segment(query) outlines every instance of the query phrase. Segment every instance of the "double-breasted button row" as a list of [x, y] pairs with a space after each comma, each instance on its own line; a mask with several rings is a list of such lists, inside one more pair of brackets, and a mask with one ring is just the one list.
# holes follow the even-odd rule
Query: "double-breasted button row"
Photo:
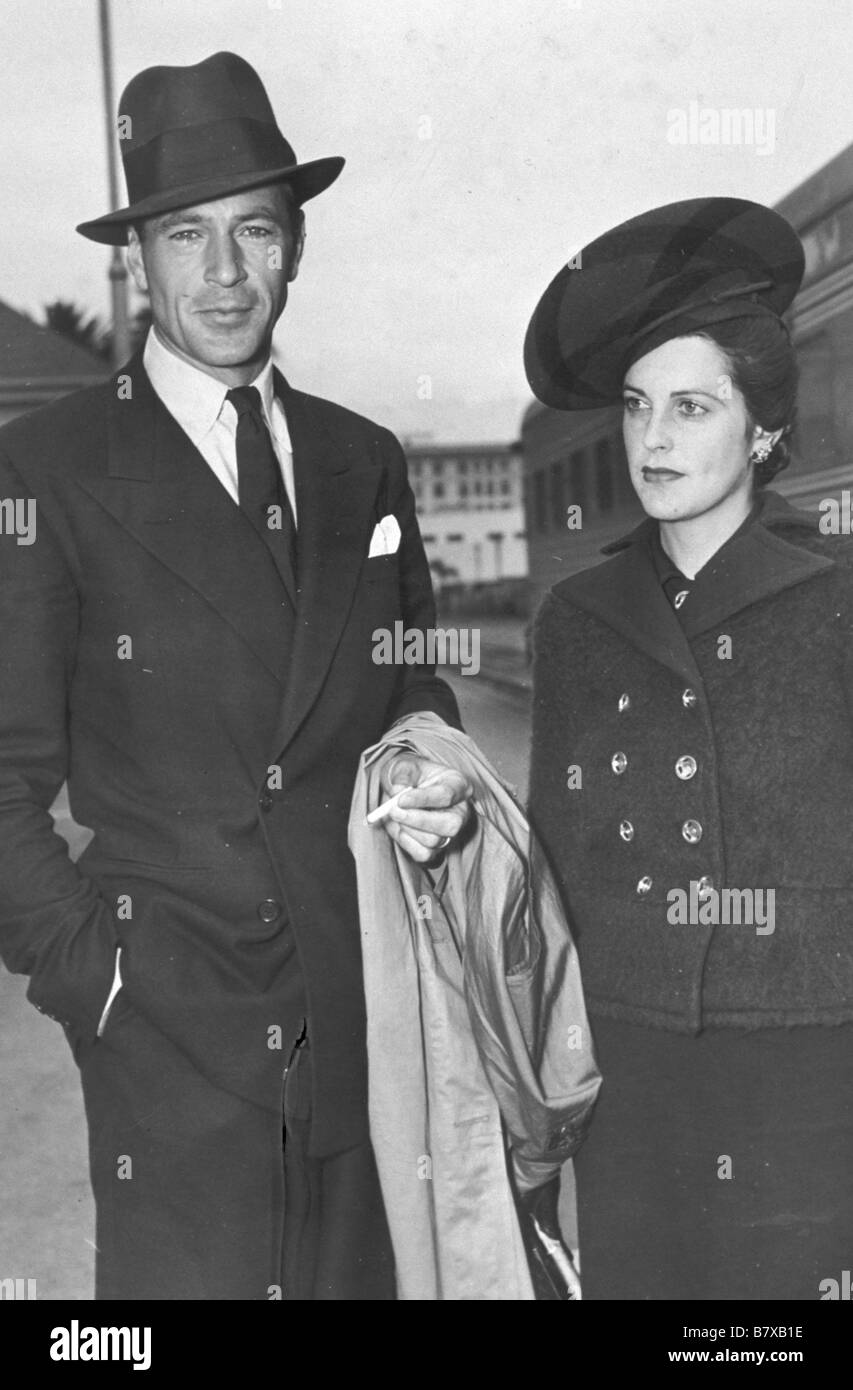
[[[691, 755], [683, 755], [677, 759], [674, 766], [676, 774], [680, 780], [688, 780], [695, 776], [698, 769], [697, 760]], [[623, 774], [628, 766], [628, 757], [624, 751], [620, 750], [614, 753], [611, 758], [611, 767], [614, 774], [619, 775]]]
[[[687, 686], [682, 693], [681, 697], [682, 703], [685, 708], [694, 708], [698, 702], [698, 697], [694, 689]], [[617, 707], [619, 712], [623, 713], [631, 707], [631, 698], [629, 692], [622, 692], [618, 698]]]
[[[708, 875], [703, 875], [697, 882], [697, 895], [700, 900], [706, 900], [714, 890], [713, 879]], [[645, 875], [639, 879], [636, 888], [637, 896], [645, 896], [651, 889], [653, 885], [653, 880], [651, 876]]]
[[[698, 760], [691, 754], [683, 754], [675, 761], [674, 770], [679, 780], [686, 781], [692, 779], [698, 771]], [[688, 818], [682, 824], [680, 833], [687, 844], [698, 844], [704, 833], [703, 825], [695, 818]], [[622, 775], [628, 767], [628, 755], [622, 750], [618, 750], [611, 756], [611, 770], [616, 775]], [[627, 817], [619, 822], [619, 834], [624, 843], [631, 843], [635, 838], [635, 827]], [[685, 687], [681, 693], [681, 703], [685, 709], [694, 709], [698, 703], [698, 695], [692, 687]], [[639, 879], [636, 886], [637, 895], [644, 898], [653, 888], [653, 878], [647, 874]], [[621, 715], [631, 708], [631, 695], [624, 690], [617, 699], [617, 710]], [[710, 878], [706, 876], [700, 880], [700, 897], [704, 889], [705, 895], [712, 886]], [[686, 591], [676, 596], [675, 605], [679, 607], [687, 595]]]
[[280, 916], [282, 911], [281, 904], [275, 900], [271, 899], [264, 899], [258, 905], [257, 910], [257, 914], [261, 921], [268, 924], [276, 921]]
[[[690, 844], [696, 844], [701, 840], [704, 833], [703, 827], [698, 820], [690, 818], [685, 821], [680, 830], [685, 841]], [[633, 824], [629, 819], [623, 819], [619, 825], [619, 834], [622, 840], [628, 843], [634, 840], [636, 831]]]

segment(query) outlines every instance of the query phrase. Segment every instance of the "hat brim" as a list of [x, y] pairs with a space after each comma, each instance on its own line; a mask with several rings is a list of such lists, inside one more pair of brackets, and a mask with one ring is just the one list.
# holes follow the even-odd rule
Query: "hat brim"
[[192, 206], [259, 187], [284, 182], [292, 188], [298, 205], [321, 193], [336, 180], [345, 164], [344, 157], [331, 156], [300, 164], [249, 172], [244, 175], [227, 175], [155, 194], [127, 207], [78, 225], [75, 229], [86, 238], [105, 245], [122, 246], [127, 244], [129, 227], [132, 223], [170, 211]]

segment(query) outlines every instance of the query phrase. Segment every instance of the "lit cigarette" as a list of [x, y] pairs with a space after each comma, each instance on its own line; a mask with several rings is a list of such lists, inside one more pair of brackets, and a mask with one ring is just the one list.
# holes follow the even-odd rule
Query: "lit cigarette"
[[379, 823], [387, 817], [392, 809], [398, 805], [400, 797], [407, 791], [420, 790], [441, 780], [444, 774], [443, 770], [433, 774], [416, 787], [405, 787], [381, 804], [366, 816], [364, 824], [371, 825]]

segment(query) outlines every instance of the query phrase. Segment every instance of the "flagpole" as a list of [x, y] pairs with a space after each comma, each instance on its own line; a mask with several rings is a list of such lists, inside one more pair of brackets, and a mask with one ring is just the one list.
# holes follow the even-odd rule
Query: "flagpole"
[[[114, 104], [109, 0], [99, 0], [99, 23], [106, 124], [107, 160], [110, 208], [115, 211], [119, 203], [116, 145], [115, 108]], [[130, 341], [126, 265], [121, 247], [113, 247], [108, 273], [111, 291], [113, 337], [112, 358], [114, 368], [118, 369], [126, 362], [130, 352]]]

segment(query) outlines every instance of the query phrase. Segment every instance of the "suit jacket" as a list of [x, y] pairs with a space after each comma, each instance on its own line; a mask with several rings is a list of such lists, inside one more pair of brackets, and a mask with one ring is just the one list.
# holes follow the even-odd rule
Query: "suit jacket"
[[[275, 376], [293, 442], [299, 528], [299, 590], [295, 614], [271, 555], [154, 392], [138, 357], [112, 382], [75, 394], [0, 430], [0, 497], [36, 499], [37, 539], [30, 547], [0, 535], [0, 950], [9, 969], [29, 975], [31, 1001], [62, 1022], [76, 1051], [93, 1046], [120, 942], [126, 998], [181, 1048], [204, 1075], [255, 1105], [279, 1107], [283, 1059], [302, 1014], [308, 1014], [315, 1068], [314, 1152], [327, 1153], [361, 1141], [366, 1134], [364, 1009], [355, 877], [345, 835], [359, 754], [401, 715], [425, 708], [456, 724], [455, 698], [430, 667], [376, 665], [372, 658], [374, 629], [434, 624], [431, 584], [400, 445], [386, 430], [336, 405], [303, 394]], [[73, 815], [95, 836], [76, 866], [52, 828], [48, 808], [66, 778]], [[392, 512], [402, 532], [398, 553], [367, 558], [373, 527]]]
[[[706, 1026], [746, 1027], [853, 1021], [853, 858], [850, 853], [853, 804], [853, 549], [849, 538], [819, 535], [815, 520], [768, 491], [757, 519], [709, 562], [710, 583], [701, 575], [679, 616], [672, 610], [656, 574], [649, 545], [650, 520], [611, 547], [612, 559], [555, 585], [537, 619], [530, 814], [558, 870], [576, 934], [589, 1012], [694, 1033]], [[774, 892], [774, 922], [751, 923], [730, 897], [727, 921], [686, 906], [698, 920], [678, 925], [671, 894], [707, 877], [712, 888]], [[766, 915], [767, 896], [756, 901]]]

